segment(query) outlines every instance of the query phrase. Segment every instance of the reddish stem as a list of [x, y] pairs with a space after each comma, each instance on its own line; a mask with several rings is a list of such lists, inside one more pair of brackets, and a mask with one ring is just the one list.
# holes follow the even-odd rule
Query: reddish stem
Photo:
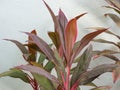
[[70, 65], [67, 65], [66, 70], [67, 68], [67, 74], [66, 79], [65, 90], [70, 90]]

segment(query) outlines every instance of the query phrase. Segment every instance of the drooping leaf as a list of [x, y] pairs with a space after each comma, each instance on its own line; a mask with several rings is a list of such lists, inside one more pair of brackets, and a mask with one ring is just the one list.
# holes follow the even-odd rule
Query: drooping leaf
[[103, 53], [100, 51], [93, 51], [93, 59], [95, 59], [101, 56], [104, 56], [117, 62], [118, 60], [119, 62], [119, 58], [115, 57], [117, 56], [111, 55], [119, 52], [113, 52]]
[[81, 51], [87, 44], [89, 44], [90, 41], [98, 35], [101, 34], [101, 33], [106, 31], [108, 29], [104, 29], [102, 30], [96, 31], [88, 34], [83, 37], [80, 41], [78, 47], [76, 47], [71, 59], [74, 60], [74, 59]]
[[76, 83], [80, 83], [78, 84], [83, 85], [89, 83], [95, 79], [102, 74], [106, 72], [112, 72], [116, 67], [120, 67], [120, 65], [114, 64], [104, 64], [102, 65], [96, 66], [96, 67], [89, 71], [88, 71], [81, 75]]
[[119, 10], [114, 7], [108, 6], [104, 6], [104, 7], [112, 9], [118, 13], [119, 14], [120, 14], [120, 10]]
[[107, 4], [109, 4], [119, 9], [120, 11], [120, 1], [118, 0], [104, 0], [109, 3]]
[[120, 77], [120, 67], [117, 67], [117, 69], [116, 67], [114, 71], [113, 69], [113, 82], [115, 83]]
[[1, 77], [9, 76], [14, 78], [18, 78], [27, 83], [29, 83], [29, 78], [28, 80], [27, 74], [20, 70], [16, 69], [12, 68], [14, 69], [11, 69], [8, 71], [1, 73], [0, 76]]
[[10, 41], [17, 45], [17, 46], [20, 50], [22, 52], [23, 56], [26, 61], [29, 61], [30, 53], [29, 52], [23, 44], [16, 40], [4, 39], [5, 40]]
[[[56, 90], [52, 82], [47, 78], [41, 75], [35, 73], [31, 74], [33, 75], [35, 79], [38, 83], [40, 87], [44, 88], [44, 90]], [[39, 89], [41, 90], [41, 88]]]
[[[119, 40], [120, 38], [120, 36], [108, 30], [106, 31], [105, 32], [105, 33], [110, 34], [118, 38]], [[107, 28], [101, 27], [91, 27], [86, 29], [97, 30], [102, 30]], [[109, 28], [108, 27], [108, 29], [109, 29]]]
[[92, 40], [95, 42], [104, 43], [112, 44], [118, 47], [119, 47], [117, 44], [111, 41], [106, 40], [102, 39], [96, 39]]
[[120, 38], [120, 36], [110, 31], [106, 31], [106, 33], [110, 34], [118, 38], [119, 40]]
[[105, 16], [109, 16], [117, 25], [118, 26], [120, 27], [120, 18], [116, 15], [111, 13], [107, 13], [106, 15], [105, 13]]
[[23, 44], [16, 40], [4, 39], [5, 40], [10, 41], [16, 44], [19, 49], [20, 49], [23, 54], [28, 54], [29, 52], [28, 51]]
[[59, 84], [59, 82], [57, 78], [49, 73], [43, 69], [42, 68], [30, 65], [23, 65], [16, 67], [16, 68], [28, 71], [34, 73], [42, 75], [52, 81], [56, 83], [57, 84]]
[[97, 87], [89, 90], [110, 90], [111, 88], [111, 86], [101, 86]]
[[29, 33], [26, 32], [26, 34], [30, 36], [34, 42], [40, 49], [47, 57], [48, 59], [52, 61], [56, 66], [58, 62], [57, 61], [55, 57], [54, 58], [54, 53], [47, 43], [44, 41], [39, 37], [33, 34]]
[[90, 45], [84, 52], [81, 56], [74, 71], [72, 77], [71, 82], [71, 86], [74, 84], [82, 73], [86, 72], [90, 63], [92, 55], [92, 46]]

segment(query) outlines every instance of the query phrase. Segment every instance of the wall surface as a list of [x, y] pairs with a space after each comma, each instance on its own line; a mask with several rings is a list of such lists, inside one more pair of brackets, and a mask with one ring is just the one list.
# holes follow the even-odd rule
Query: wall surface
[[[38, 33], [38, 35], [44, 39], [45, 41], [50, 42], [47, 35], [47, 31], [52, 31], [53, 29], [53, 23], [49, 13], [46, 8], [42, 1], [43, 0], [0, 0], [0, 72], [3, 72], [13, 67], [19, 65], [24, 64], [26, 63], [22, 57], [21, 53], [19, 50], [13, 43], [2, 40], [5, 39], [15, 39], [20, 41], [24, 43], [27, 38], [28, 37], [24, 34], [20, 31], [30, 32], [31, 30], [36, 29]], [[69, 20], [70, 19], [82, 13], [87, 12], [89, 13], [83, 17], [79, 20], [78, 21], [79, 35], [78, 39], [79, 39], [84, 35], [90, 31], [85, 29], [85, 28], [97, 26], [106, 27], [110, 27], [114, 29], [114, 32], [120, 33], [120, 32], [114, 23], [109, 19], [104, 17], [104, 13], [111, 12], [111, 10], [101, 7], [108, 4], [103, 0], [45, 0], [57, 15], [59, 8], [61, 8], [65, 13]], [[0, 78], [0, 90], [32, 90], [32, 88], [28, 85], [24, 83], [21, 80], [17, 79], [13, 79], [8, 77], [6, 78]], [[120, 81], [113, 85], [112, 78], [110, 73], [107, 73], [103, 75], [99, 78], [99, 80], [94, 81], [99, 85], [107, 85], [109, 84], [114, 86], [112, 90], [119, 90], [120, 88]], [[111, 48], [111, 46], [106, 45], [102, 46], [102, 47], [100, 45], [93, 47], [96, 49], [106, 48]], [[107, 39], [111, 37], [105, 34], [98, 36]], [[97, 61], [92, 65], [94, 66], [101, 63], [101, 62]], [[89, 90], [88, 86], [84, 88], [81, 90]], [[113, 38], [111, 38], [111, 40], [116, 40]], [[102, 57], [101, 60], [102, 61]]]

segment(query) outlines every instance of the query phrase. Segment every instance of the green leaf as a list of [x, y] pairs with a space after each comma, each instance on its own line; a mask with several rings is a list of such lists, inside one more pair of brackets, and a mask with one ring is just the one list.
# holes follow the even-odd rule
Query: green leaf
[[16, 69], [12, 68], [14, 69], [11, 69], [8, 71], [1, 73], [0, 76], [1, 77], [9, 76], [14, 78], [18, 78], [27, 83], [29, 83], [29, 78], [28, 80], [27, 74], [20, 70]]
[[52, 70], [55, 66], [53, 63], [54, 62], [49, 61], [48, 62], [45, 66], [46, 67], [44, 67], [46, 71], [51, 72]]
[[59, 33], [53, 32], [48, 32], [48, 34], [52, 41], [56, 47], [58, 50], [60, 46], [60, 40], [58, 34]]
[[[53, 84], [50, 80], [43, 76], [35, 73], [32, 73], [32, 75], [33, 75], [35, 79], [38, 83], [40, 87], [44, 88], [44, 90], [56, 90]], [[41, 89], [40, 88], [40, 90], [41, 90]]]
[[86, 49], [79, 59], [78, 63], [75, 69], [74, 70], [71, 81], [71, 86], [74, 84], [82, 73], [86, 72], [90, 63], [92, 55], [92, 46], [88, 46], [90, 47]]
[[49, 72], [46, 71], [42, 68], [30, 65], [22, 65], [17, 67], [15, 68], [17, 68], [28, 71], [34, 73], [42, 75], [52, 81], [56, 83], [57, 84], [59, 84], [59, 82], [57, 78], [49, 73]]
[[111, 13], [107, 13], [106, 15], [105, 13], [105, 16], [109, 16], [117, 25], [118, 26], [120, 27], [120, 18], [116, 15]]
[[46, 58], [46, 56], [45, 55], [41, 53], [39, 57], [38, 62], [39, 64], [43, 65], [43, 63]]
[[55, 49], [54, 54], [58, 62], [58, 66], [56, 66], [56, 71], [59, 78], [61, 81], [62, 77], [61, 77], [63, 74], [64, 80], [66, 75], [64, 62], [57, 51]]

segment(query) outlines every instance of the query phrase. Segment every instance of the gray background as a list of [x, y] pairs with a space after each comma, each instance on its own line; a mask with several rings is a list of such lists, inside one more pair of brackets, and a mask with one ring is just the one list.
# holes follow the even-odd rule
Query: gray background
[[[3, 40], [1, 40], [6, 38], [11, 39], [15, 39], [20, 41], [24, 43], [27, 38], [28, 37], [24, 34], [20, 32], [22, 31], [26, 31], [30, 32], [31, 30], [36, 29], [38, 33], [39, 36], [43, 38], [46, 42], [50, 43], [50, 40], [47, 35], [47, 31], [52, 31], [53, 29], [53, 23], [49, 13], [46, 8], [42, 1], [43, 0], [0, 0], [0, 72], [2, 72], [8, 70], [8, 69], [18, 65], [24, 64], [26, 63], [23, 59], [21, 53], [17, 47], [13, 44], [9, 42]], [[89, 13], [83, 17], [79, 20], [78, 21], [78, 29], [79, 27], [78, 34], [78, 40], [84, 35], [91, 31], [88, 30], [84, 28], [97, 26], [106, 27], [111, 27], [111, 28], [114, 32], [119, 33], [118, 28], [111, 19], [107, 18], [104, 17], [104, 14], [108, 12], [112, 12], [114, 11], [101, 7], [108, 4], [103, 0], [45, 0], [56, 14], [58, 13], [59, 8], [61, 8], [65, 13], [69, 20], [70, 19], [82, 13], [87, 12]], [[18, 79], [13, 79], [8, 77], [6, 78], [0, 78], [0, 90], [32, 90], [32, 88], [27, 84]], [[111, 73], [105, 73], [105, 74], [99, 77], [100, 78], [94, 81], [99, 85], [111, 85], [113, 86], [112, 90], [119, 90], [120, 88], [120, 82], [118, 81], [114, 84], [113, 85], [112, 80]], [[98, 45], [94, 45], [94, 49], [114, 48], [112, 46], [108, 45], [103, 45], [97, 44]], [[97, 36], [99, 37], [110, 40], [117, 41], [115, 38], [105, 34], [104, 34]], [[105, 62], [102, 58], [98, 58], [100, 59], [100, 61], [98, 60], [93, 63], [91, 67], [95, 66], [104, 62], [108, 63], [106, 59]], [[87, 87], [82, 87], [83, 89], [81, 90], [89, 90], [89, 88]]]

